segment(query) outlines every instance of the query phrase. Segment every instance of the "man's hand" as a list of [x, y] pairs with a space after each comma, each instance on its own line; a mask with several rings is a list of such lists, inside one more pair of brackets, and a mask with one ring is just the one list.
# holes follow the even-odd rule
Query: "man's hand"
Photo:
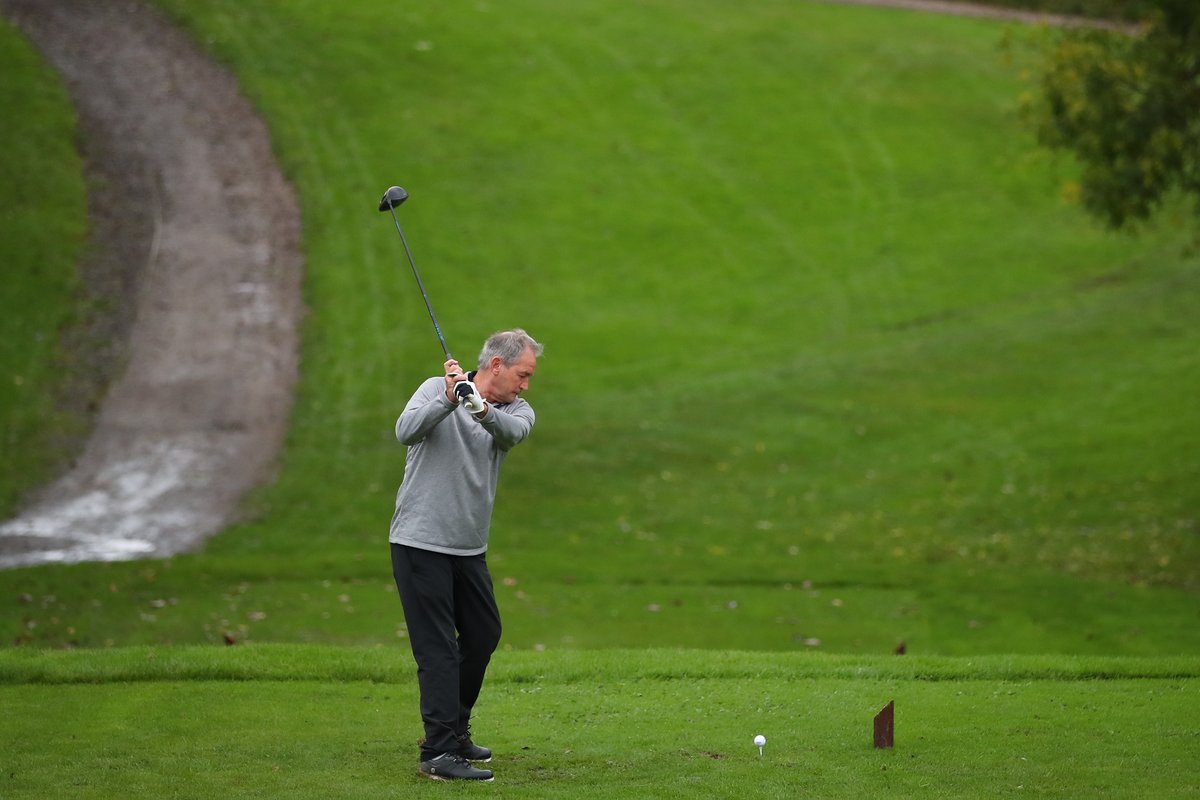
[[449, 401], [457, 405], [460, 402], [456, 392], [455, 386], [468, 380], [457, 361], [453, 359], [449, 359], [444, 363], [446, 388], [446, 395]]
[[486, 410], [486, 405], [473, 382], [465, 380], [456, 384], [455, 389], [456, 394], [461, 398], [463, 407], [469, 412], [474, 415], [480, 414]]

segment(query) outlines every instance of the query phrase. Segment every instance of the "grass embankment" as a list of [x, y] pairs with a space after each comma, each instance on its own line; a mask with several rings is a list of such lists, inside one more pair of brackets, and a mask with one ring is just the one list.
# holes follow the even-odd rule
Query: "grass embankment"
[[0, 284], [0, 456], [0, 520], [13, 515], [23, 494], [45, 482], [71, 455], [69, 443], [77, 439], [87, 422], [79, 413], [65, 410], [61, 400], [72, 369], [80, 368], [72, 352], [61, 347], [64, 334], [88, 314], [88, 303], [75, 266], [83, 251], [86, 223], [86, 197], [80, 159], [75, 150], [75, 122], [66, 92], [57, 76], [23, 37], [0, 16], [0, 108], [4, 108], [4, 122], [0, 127], [0, 184], [0, 250], [3, 254]]
[[[1196, 660], [996, 656], [965, 659], [639, 650], [508, 654], [496, 659], [475, 722], [477, 738], [495, 748], [497, 781], [485, 790], [500, 797], [861, 797], [886, 793], [926, 797], [1190, 797], [1196, 792]], [[0, 728], [5, 756], [0, 784], [6, 797], [407, 797], [415, 788], [416, 689], [408, 656], [395, 649], [257, 646], [246, 648], [129, 648], [100, 652], [0, 651], [0, 694], [8, 711]], [[891, 699], [896, 702], [896, 748], [873, 750], [871, 717]], [[760, 732], [769, 739], [761, 758], [750, 740]]]
[[1180, 255], [1187, 233], [1165, 222], [1135, 238], [1105, 234], [1057, 195], [1072, 169], [1037, 152], [1016, 121], [1019, 64], [1004, 64], [997, 49], [1005, 24], [871, 9], [768, 1], [749, 8], [668, 0], [628, 7], [596, 2], [434, 7], [162, 1], [208, 48], [233, 67], [264, 115], [304, 205], [308, 315], [302, 383], [278, 480], [247, 503], [248, 520], [214, 539], [204, 553], [160, 563], [38, 568], [0, 574], [0, 592], [11, 604], [3, 639], [51, 646], [220, 641], [224, 631], [256, 641], [399, 642], [403, 634], [383, 542], [404, 455], [390, 428], [408, 394], [442, 359], [390, 222], [373, 209], [387, 184], [405, 184], [404, 226], [453, 350], [466, 358], [489, 331], [519, 323], [549, 346], [528, 397], [540, 413], [534, 436], [507, 461], [493, 531], [491, 558], [511, 648], [673, 646], [887, 653], [902, 639], [913, 653], [1047, 652], [1152, 654], [1200, 652], [1198, 497], [1200, 334], [1190, 320], [1200, 291], [1197, 258]]

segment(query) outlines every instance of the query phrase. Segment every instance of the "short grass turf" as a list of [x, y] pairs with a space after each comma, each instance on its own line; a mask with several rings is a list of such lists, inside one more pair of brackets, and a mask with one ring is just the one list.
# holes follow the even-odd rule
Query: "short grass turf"
[[[910, 584], [715, 580], [693, 583], [657, 581], [530, 579], [501, 560], [492, 570], [505, 629], [501, 644], [505, 650], [652, 647], [662, 646], [889, 654], [902, 643], [913, 654], [1051, 653], [1113, 655], [1193, 654], [1200, 650], [1200, 610], [1187, 592], [1076, 581], [999, 571], [959, 575], [937, 570]], [[406, 644], [406, 628], [383, 544], [355, 559], [294, 558], [284, 570], [268, 558], [184, 557], [159, 562], [47, 567], [0, 575], [12, 593], [4, 598], [0, 632], [10, 643], [54, 647], [104, 648], [127, 644], [219, 643], [226, 639], [262, 643]]]
[[[927, 797], [1190, 797], [1200, 786], [1193, 766], [1200, 751], [1196, 659], [995, 657], [963, 658], [863, 657], [732, 652], [639, 650], [498, 655], [475, 719], [476, 738], [494, 749], [496, 780], [486, 791], [501, 797], [865, 797], [886, 793]], [[124, 648], [96, 653], [0, 652], [0, 695], [8, 712], [1, 723], [4, 797], [408, 797], [424, 779], [416, 775], [416, 742], [420, 733], [412, 662], [401, 648], [259, 646], [236, 648]], [[889, 701], [895, 701], [895, 749], [874, 750], [871, 718]], [[768, 738], [761, 757], [751, 741], [759, 732]]]

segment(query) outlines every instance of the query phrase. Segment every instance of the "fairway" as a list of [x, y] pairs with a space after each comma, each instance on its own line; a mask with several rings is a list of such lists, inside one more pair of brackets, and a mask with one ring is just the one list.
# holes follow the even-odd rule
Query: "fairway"
[[[304, 208], [308, 300], [303, 377], [278, 481], [248, 504], [252, 519], [211, 541], [205, 556], [238, 566], [217, 594], [245, 582], [266, 607], [308, 607], [296, 594], [322, 578], [370, 587], [387, 579], [381, 543], [403, 464], [390, 427], [404, 397], [443, 357], [389, 220], [375, 210], [384, 187], [404, 184], [403, 226], [452, 351], [469, 353], [488, 332], [518, 323], [548, 345], [529, 396], [539, 420], [530, 442], [505, 465], [489, 563], [500, 581], [508, 646], [723, 645], [715, 630], [742, 631], [736, 646], [791, 650], [812, 639], [843, 652], [889, 652], [901, 638], [918, 652], [1198, 652], [1196, 588], [1200, 369], [1190, 311], [1200, 291], [1195, 257], [1182, 256], [1185, 234], [1167, 222], [1130, 238], [1103, 232], [1059, 196], [1072, 166], [1036, 150], [1017, 121], [1020, 67], [1000, 51], [1008, 23], [809, 3], [765, 2], [746, 9], [662, 0], [615, 12], [607, 2], [546, 3], [406, 9], [366, 3], [331, 14], [318, 4], [162, 3], [235, 71], [267, 119]], [[227, 617], [208, 594], [210, 618], [145, 632], [141, 641], [189, 641]], [[338, 613], [303, 624], [338, 639], [357, 626]], [[94, 578], [90, 592], [142, 583], [137, 568]], [[770, 594], [769, 613], [727, 625], [720, 612], [763, 607], [757, 595]], [[152, 590], [182, 599], [164, 569]], [[249, 634], [276, 641], [273, 613]], [[807, 584], [824, 594], [797, 614]], [[183, 571], [219, 575], [202, 562]], [[370, 605], [392, 600], [367, 589]]]
[[303, 205], [307, 303], [302, 378], [277, 479], [244, 502], [242, 520], [195, 553], [160, 562], [44, 567], [0, 574], [10, 597], [29, 598], [1, 623], [7, 641], [76, 646], [216, 642], [228, 631], [240, 640], [394, 643], [400, 630], [383, 541], [404, 459], [391, 427], [405, 396], [442, 358], [390, 221], [375, 209], [386, 185], [405, 183], [404, 227], [451, 346], [462, 354], [495, 328], [521, 323], [548, 345], [529, 397], [540, 419], [529, 442], [504, 468], [490, 556], [510, 649], [655, 646], [888, 653], [903, 640], [911, 653], [1200, 653], [1198, 491], [1200, 340], [1191, 320], [1200, 274], [1171, 219], [1134, 237], [1103, 233], [1057, 194], [1071, 167], [1036, 150], [1017, 122], [1020, 64], [1007, 62], [998, 43], [1023, 30], [1004, 23], [811, 3], [763, 3], [742, 11], [661, 0], [613, 14], [605, 3], [408, 10], [368, 3], [331, 15], [318, 3], [165, 3], [161, 4], [227, 65], [262, 112]]

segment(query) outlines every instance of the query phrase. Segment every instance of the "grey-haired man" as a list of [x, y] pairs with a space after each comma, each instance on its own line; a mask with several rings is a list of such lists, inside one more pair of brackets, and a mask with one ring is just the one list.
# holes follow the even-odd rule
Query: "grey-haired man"
[[527, 389], [543, 347], [520, 328], [493, 334], [484, 344], [476, 370], [465, 375], [455, 359], [444, 362], [444, 375], [426, 379], [408, 402], [396, 423], [396, 438], [408, 448], [404, 476], [398, 492], [389, 535], [394, 577], [399, 591], [418, 674], [420, 708], [425, 730], [419, 761], [419, 772], [434, 779], [492, 780], [493, 772], [471, 766], [471, 761], [491, 761], [492, 751], [471, 742], [469, 722], [490, 658], [500, 639], [501, 623], [486, 559], [490, 524], [500, 466], [510, 449], [527, 438], [536, 419], [532, 408], [520, 395]]

